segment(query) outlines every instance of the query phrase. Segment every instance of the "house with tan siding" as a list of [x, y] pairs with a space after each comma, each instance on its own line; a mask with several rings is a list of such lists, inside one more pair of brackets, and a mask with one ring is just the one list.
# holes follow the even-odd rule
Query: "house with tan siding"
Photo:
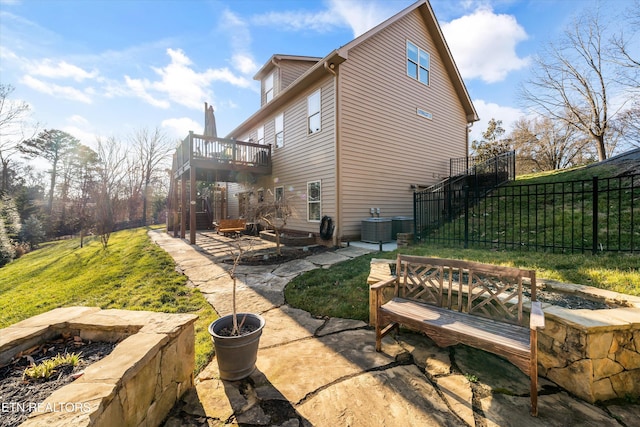
[[[268, 147], [269, 169], [266, 173], [250, 173], [251, 181], [236, 187], [236, 194], [228, 194], [228, 198], [257, 194], [286, 199], [296, 214], [287, 221], [287, 229], [318, 235], [322, 218], [330, 217], [334, 226], [332, 243], [360, 238], [362, 219], [369, 217], [372, 208], [379, 209], [382, 217], [413, 216], [413, 193], [415, 188], [436, 183], [449, 174], [449, 159], [468, 156], [468, 128], [478, 117], [429, 2], [421, 0], [343, 46], [334, 50], [322, 58], [274, 54], [254, 77], [261, 81], [261, 108], [225, 137], [225, 141], [244, 141], [259, 147]], [[238, 211], [228, 211], [228, 217], [243, 216], [237, 204]]]

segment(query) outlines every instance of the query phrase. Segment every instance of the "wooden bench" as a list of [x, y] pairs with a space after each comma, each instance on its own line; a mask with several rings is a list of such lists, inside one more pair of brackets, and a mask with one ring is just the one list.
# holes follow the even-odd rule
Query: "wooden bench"
[[[376, 332], [376, 350], [381, 352], [381, 341], [384, 336], [401, 324], [426, 334], [439, 346], [445, 347], [461, 343], [504, 357], [531, 378], [531, 414], [537, 417], [537, 328], [544, 327], [544, 316], [539, 302], [536, 302], [536, 284], [535, 271], [458, 260], [402, 255], [397, 255], [395, 277], [370, 285], [371, 316]], [[526, 301], [526, 287], [530, 290], [530, 315], [523, 311]]]
[[245, 231], [246, 227], [246, 219], [221, 219], [218, 224], [216, 230], [218, 234], [222, 233], [224, 236], [233, 235]]

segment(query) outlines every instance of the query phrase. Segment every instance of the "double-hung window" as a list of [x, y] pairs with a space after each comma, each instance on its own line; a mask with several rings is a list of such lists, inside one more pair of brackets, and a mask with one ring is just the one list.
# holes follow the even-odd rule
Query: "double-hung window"
[[307, 97], [308, 111], [308, 134], [312, 134], [321, 131], [321, 90], [319, 89]]
[[270, 102], [273, 98], [274, 94], [274, 73], [271, 73], [270, 75], [266, 77], [264, 81], [265, 103], [266, 103]]
[[312, 182], [308, 182], [307, 185], [308, 220], [313, 222], [321, 220], [321, 181], [314, 181]]
[[429, 86], [430, 72], [430, 55], [413, 43], [407, 40], [406, 45], [407, 67], [407, 75], [412, 78], [417, 80]]
[[282, 113], [275, 117], [274, 129], [275, 127], [275, 148], [279, 148], [284, 146], [284, 120], [283, 113]]

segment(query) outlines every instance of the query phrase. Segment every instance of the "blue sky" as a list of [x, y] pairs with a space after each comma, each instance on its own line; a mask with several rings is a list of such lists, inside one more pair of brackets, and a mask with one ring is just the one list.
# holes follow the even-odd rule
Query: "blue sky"
[[[259, 82], [252, 80], [255, 73], [274, 53], [322, 57], [413, 3], [413, 0], [310, 0], [306, 1], [242, 0], [0, 0], [0, 82], [16, 87], [11, 98], [29, 103], [32, 113], [31, 118], [43, 127], [67, 131], [89, 146], [94, 146], [96, 137], [115, 137], [124, 141], [141, 128], [161, 127], [170, 138], [181, 139], [191, 130], [200, 134], [204, 125], [204, 102], [214, 105], [219, 136], [224, 136], [259, 108]], [[532, 57], [547, 43], [558, 37], [579, 11], [597, 4], [590, 0], [431, 0], [434, 10], [481, 119], [472, 129], [472, 138], [479, 136], [490, 118], [502, 119], [507, 127], [523, 113], [517, 99], [517, 85], [527, 77]], [[601, 10], [611, 14], [623, 13], [633, 2], [629, 0], [600, 0]]]

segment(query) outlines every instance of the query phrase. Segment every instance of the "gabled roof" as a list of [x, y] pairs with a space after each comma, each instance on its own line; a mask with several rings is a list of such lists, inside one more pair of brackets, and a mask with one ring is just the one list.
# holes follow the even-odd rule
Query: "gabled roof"
[[317, 57], [303, 56], [292, 55], [274, 54], [253, 77], [254, 80], [260, 80], [279, 62], [284, 60], [293, 61], [309, 62], [316, 63], [322, 59], [321, 57]]
[[270, 59], [256, 74], [254, 78], [260, 79], [273, 67], [275, 61], [284, 59], [295, 60], [316, 61], [316, 64], [299, 77], [249, 118], [230, 133], [227, 138], [236, 137], [251, 129], [289, 99], [308, 87], [317, 79], [326, 73], [325, 69], [329, 64], [338, 65], [348, 59], [349, 51], [365, 41], [416, 10], [420, 12], [437, 49], [462, 105], [469, 123], [480, 120], [471, 101], [470, 97], [430, 4], [428, 0], [420, 0], [341, 47], [333, 51], [323, 58], [287, 55], [273, 55]]
[[443, 62], [444, 67], [451, 78], [455, 89], [466, 113], [468, 123], [480, 120], [470, 98], [470, 97], [436, 18], [433, 10], [428, 0], [420, 0], [373, 28], [358, 37], [337, 50], [342, 58], [348, 59], [348, 53], [351, 49], [377, 34], [414, 11], [417, 10], [421, 13], [428, 30], [432, 37], [437, 50]]

